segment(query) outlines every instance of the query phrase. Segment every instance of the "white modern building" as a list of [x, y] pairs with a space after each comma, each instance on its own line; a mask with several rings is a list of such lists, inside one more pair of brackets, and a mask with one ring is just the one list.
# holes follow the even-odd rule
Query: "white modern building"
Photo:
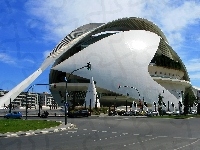
[[[92, 70], [88, 72], [87, 68], [76, 71], [71, 75], [67, 85], [67, 89], [68, 93], [80, 92], [86, 92], [90, 77], [92, 76], [96, 82], [96, 87], [101, 103], [112, 102], [124, 101], [128, 99], [132, 102], [133, 99], [139, 100], [143, 99], [149, 103], [157, 102], [159, 92], [163, 96], [166, 103], [169, 101], [177, 105], [179, 101], [182, 101], [183, 94], [187, 88], [191, 88], [190, 80], [185, 66], [180, 58], [169, 44], [163, 32], [153, 23], [145, 19], [132, 17], [134, 18], [124, 18], [113, 21], [106, 24], [88, 24], [80, 27], [73, 31], [65, 37], [73, 37], [78, 41], [74, 44], [59, 58], [54, 62], [49, 78], [51, 84], [57, 84], [55, 89], [52, 85], [50, 89], [54, 98], [59, 101], [60, 97], [59, 92], [63, 95], [65, 94], [66, 86], [64, 78], [69, 76], [72, 71], [86, 65], [89, 61], [92, 65]], [[68, 99], [69, 100], [74, 99], [68, 94]], [[119, 84], [124, 88], [117, 89]], [[84, 38], [79, 39], [80, 35], [84, 35]], [[134, 98], [130, 100], [128, 97]]]
[[[98, 97], [101, 105], [105, 103], [122, 102], [128, 99], [132, 103], [133, 100], [143, 100], [150, 104], [158, 101], [158, 95], [161, 94], [164, 98], [164, 102], [173, 102], [176, 106], [180, 100], [181, 102], [184, 92], [192, 87], [186, 68], [181, 59], [173, 49], [164, 34], [159, 27], [152, 22], [142, 18], [130, 17], [132, 18], [124, 18], [105, 23], [93, 23], [84, 25], [76, 29], [66, 36], [55, 48], [46, 59], [39, 69], [22, 82], [10, 92], [4, 96], [4, 100], [0, 99], [0, 105], [3, 101], [8, 103], [9, 98], [13, 99], [23, 90], [29, 85], [54, 61], [49, 77], [50, 90], [53, 97], [60, 105], [64, 99], [67, 94], [67, 100], [76, 103], [83, 103], [91, 77], [93, 77]], [[89, 61], [93, 67], [88, 71], [86, 66]], [[65, 78], [68, 79], [66, 84]], [[120, 84], [121, 88], [118, 88]]]

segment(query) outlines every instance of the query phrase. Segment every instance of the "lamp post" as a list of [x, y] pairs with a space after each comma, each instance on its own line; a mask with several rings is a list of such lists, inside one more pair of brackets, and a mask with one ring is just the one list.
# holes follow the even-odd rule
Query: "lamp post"
[[[129, 87], [129, 88], [134, 89], [136, 90], [139, 96], [139, 100], [140, 100], [140, 93], [139, 93], [139, 90], [136, 88], [132, 86], [132, 87], [129, 86], [123, 86], [123, 87]], [[120, 89], [122, 86], [121, 85], [118, 86], [118, 89]], [[127, 93], [127, 96], [129, 96], [129, 94]], [[145, 98], [143, 97], [143, 99]], [[126, 108], [127, 111], [127, 108]], [[126, 100], [127, 101], [127, 100]], [[127, 103], [127, 102], [126, 103]], [[126, 104], [127, 105], [127, 104]]]
[[78, 69], [73, 70], [66, 79], [66, 76], [65, 79], [65, 93], [66, 91], [65, 96], [64, 104], [65, 110], [65, 126], [67, 123], [67, 113], [66, 115], [67, 111], [66, 109], [67, 101], [67, 94], [68, 96], [67, 92], [68, 94], [67, 89], [67, 84], [70, 77], [73, 73], [86, 67], [87, 67], [88, 70], [91, 70], [91, 65], [89, 61], [87, 64], [87, 65], [82, 67]]

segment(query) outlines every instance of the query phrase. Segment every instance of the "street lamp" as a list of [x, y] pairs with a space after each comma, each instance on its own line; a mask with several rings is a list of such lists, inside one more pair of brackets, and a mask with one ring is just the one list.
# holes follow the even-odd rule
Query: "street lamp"
[[66, 91], [65, 96], [64, 104], [65, 110], [65, 126], [67, 123], [67, 117], [66, 113], [67, 113], [66, 107], [67, 103], [67, 84], [70, 77], [73, 73], [86, 67], [87, 67], [88, 70], [91, 70], [91, 63], [89, 62], [88, 61], [87, 65], [82, 67], [78, 69], [73, 70], [66, 79], [66, 76], [65, 79], [65, 93]]
[[[123, 87], [129, 87], [129, 88], [134, 89], [136, 90], [139, 96], [139, 101], [140, 101], [140, 93], [139, 93], [139, 90], [136, 88], [132, 86], [131, 88], [130, 86], [123, 86]], [[119, 90], [122, 86], [120, 85], [118, 87]], [[129, 94], [127, 93], [127, 96], [129, 96]], [[143, 97], [144, 100], [144, 97]], [[127, 111], [127, 108], [126, 108]], [[127, 101], [127, 100], [126, 100]], [[127, 103], [127, 102], [126, 103]], [[126, 104], [127, 105], [127, 104]], [[143, 109], [143, 108], [142, 109]]]
[[[128, 87], [136, 90], [139, 96], [139, 101], [140, 99], [140, 94], [138, 89], [134, 87], [127, 86], [123, 86], [124, 87]], [[122, 86], [120, 86], [119, 84], [118, 89], [122, 87]]]

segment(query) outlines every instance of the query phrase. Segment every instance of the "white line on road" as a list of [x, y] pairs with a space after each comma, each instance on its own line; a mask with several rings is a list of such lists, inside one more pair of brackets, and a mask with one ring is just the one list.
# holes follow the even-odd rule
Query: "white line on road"
[[182, 138], [180, 137], [172, 137], [175, 138]]
[[153, 136], [151, 135], [144, 135], [147, 136]]
[[84, 129], [82, 130], [86, 130], [88, 129]]
[[73, 133], [78, 131], [69, 131], [67, 132], [72, 132]]
[[94, 132], [98, 130], [92, 130]]
[[106, 131], [101, 131], [104, 132], [108, 132]]
[[114, 133], [118, 133], [116, 132], [111, 132]]
[[180, 147], [176, 149], [173, 150], [178, 150], [191, 145], [194, 144], [200, 140], [200, 139], [197, 140], [191, 143]]
[[166, 136], [157, 136], [160, 137], [168, 137]]
[[132, 134], [135, 135], [140, 135], [138, 134]]

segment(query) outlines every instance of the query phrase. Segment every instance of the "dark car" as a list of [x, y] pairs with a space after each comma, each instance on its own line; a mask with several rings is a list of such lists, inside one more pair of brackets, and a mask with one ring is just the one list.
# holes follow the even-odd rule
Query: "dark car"
[[123, 114], [125, 116], [133, 116], [135, 114], [131, 111], [128, 111]]
[[9, 113], [5, 115], [4, 114], [4, 118], [10, 119], [8, 118], [17, 119], [21, 119], [22, 117], [22, 116], [21, 112], [15, 112], [17, 111]]
[[44, 111], [41, 115], [40, 117], [43, 118], [47, 118], [49, 114], [47, 111]]
[[107, 114], [110, 116], [114, 116], [118, 114], [116, 111], [111, 111]]
[[72, 113], [72, 111], [68, 113], [68, 117], [86, 117], [91, 116], [91, 113], [87, 110], [80, 110], [76, 111], [73, 111]]
[[126, 112], [124, 111], [120, 111], [119, 110], [118, 115], [123, 116], [124, 116]]

